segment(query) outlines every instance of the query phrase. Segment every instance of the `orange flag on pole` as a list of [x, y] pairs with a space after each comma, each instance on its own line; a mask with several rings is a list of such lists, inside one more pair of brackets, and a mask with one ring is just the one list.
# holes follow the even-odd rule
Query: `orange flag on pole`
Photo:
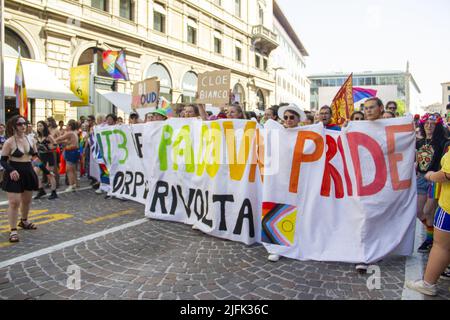
[[353, 74], [352, 73], [344, 83], [334, 98], [331, 107], [333, 114], [333, 118], [332, 123], [342, 126], [346, 120], [350, 119], [351, 114], [354, 112], [353, 89], [352, 82], [352, 78]]
[[27, 96], [23, 71], [22, 65], [21, 62], [20, 53], [19, 51], [19, 55], [16, 68], [15, 83], [14, 90], [16, 97], [16, 108], [19, 109], [19, 114], [25, 118], [26, 119], [28, 119], [28, 105]]

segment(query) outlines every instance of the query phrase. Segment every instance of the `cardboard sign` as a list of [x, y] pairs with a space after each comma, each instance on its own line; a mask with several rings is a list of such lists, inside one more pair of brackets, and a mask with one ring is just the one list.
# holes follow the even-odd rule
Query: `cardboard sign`
[[229, 104], [230, 100], [230, 88], [231, 70], [221, 70], [219, 71], [215, 71], [203, 73], [198, 76], [198, 97], [196, 102], [203, 104], [222, 105]]
[[132, 109], [156, 107], [158, 106], [159, 95], [160, 89], [160, 83], [157, 77], [154, 77], [135, 83], [133, 87], [132, 102]]

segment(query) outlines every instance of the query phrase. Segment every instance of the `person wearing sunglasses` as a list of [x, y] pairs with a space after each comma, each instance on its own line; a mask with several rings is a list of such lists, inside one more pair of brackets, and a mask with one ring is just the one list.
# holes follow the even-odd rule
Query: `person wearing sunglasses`
[[278, 115], [280, 119], [284, 120], [284, 126], [287, 128], [294, 128], [298, 127], [300, 123], [306, 121], [307, 119], [305, 112], [298, 107], [297, 105], [293, 104], [288, 104], [290, 105], [280, 107], [278, 111]]
[[385, 109], [387, 111], [393, 112], [394, 116], [398, 116], [397, 112], [398, 106], [396, 102], [394, 101], [390, 101], [386, 104]]
[[[39, 190], [39, 185], [38, 178], [32, 166], [32, 160], [38, 159], [36, 146], [32, 144], [26, 135], [27, 123], [26, 119], [21, 116], [14, 116], [8, 122], [6, 128], [6, 133], [9, 138], [6, 140], [1, 152], [0, 164], [5, 170], [5, 175], [2, 185], [2, 189], [7, 192], [8, 202], [8, 218], [11, 230], [10, 234], [9, 241], [13, 243], [19, 241], [17, 226], [25, 230], [32, 230], [36, 229], [36, 225], [28, 221], [29, 211], [32, 199], [32, 192]], [[19, 209], [20, 207], [21, 218], [19, 224], [17, 224]], [[43, 167], [47, 174], [50, 173]]]

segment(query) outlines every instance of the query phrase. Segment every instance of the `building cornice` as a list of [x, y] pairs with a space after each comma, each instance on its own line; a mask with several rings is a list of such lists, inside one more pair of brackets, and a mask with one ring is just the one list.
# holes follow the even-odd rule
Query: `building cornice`
[[309, 55], [293, 28], [286, 17], [277, 3], [276, 0], [273, 0], [273, 13], [275, 17], [280, 24], [286, 32], [299, 51], [300, 51], [303, 56], [309, 56]]

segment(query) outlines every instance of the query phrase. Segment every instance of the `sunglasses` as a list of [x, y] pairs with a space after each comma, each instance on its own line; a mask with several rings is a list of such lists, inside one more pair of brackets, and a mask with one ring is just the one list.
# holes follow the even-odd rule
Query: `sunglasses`
[[295, 120], [295, 116], [291, 115], [292, 116], [284, 116], [284, 120]]
[[18, 122], [17, 121], [16, 126], [25, 126], [28, 124], [25, 122]]

